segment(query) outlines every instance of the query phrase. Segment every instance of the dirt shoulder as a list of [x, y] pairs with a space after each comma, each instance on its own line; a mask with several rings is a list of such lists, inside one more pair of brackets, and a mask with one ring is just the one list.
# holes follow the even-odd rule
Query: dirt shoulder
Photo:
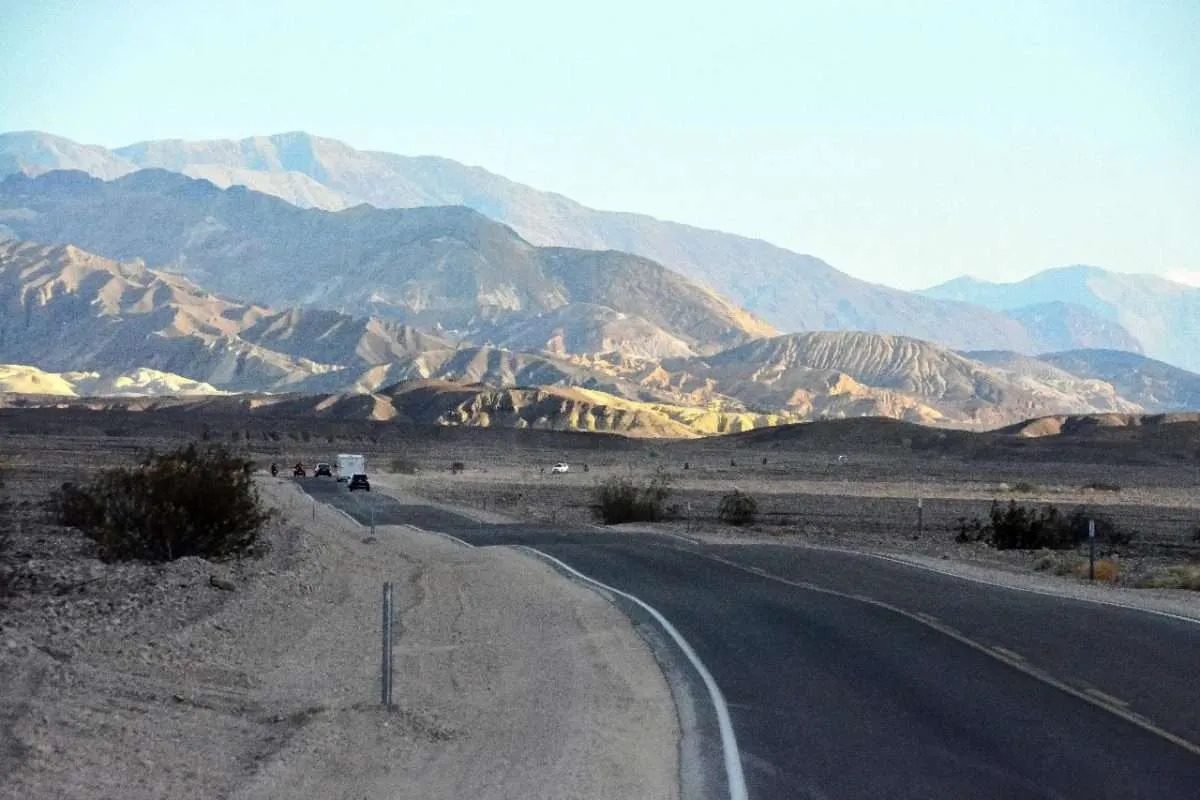
[[[189, 558], [161, 566], [99, 564], [60, 531], [40, 531], [27, 542], [30, 558], [46, 560], [35, 538], [60, 536], [62, 591], [16, 591], [0, 615], [0, 798], [285, 797], [672, 798], [678, 795], [677, 719], [668, 688], [651, 654], [621, 613], [599, 596], [510, 549], [464, 549], [444, 539], [403, 528], [378, 528], [375, 538], [340, 514], [312, 504], [289, 483], [263, 481], [264, 496], [284, 513], [267, 558], [224, 566]], [[395, 707], [387, 712], [379, 706], [379, 601], [385, 579], [396, 586]], [[44, 563], [23, 566], [25, 576], [48, 574]]]

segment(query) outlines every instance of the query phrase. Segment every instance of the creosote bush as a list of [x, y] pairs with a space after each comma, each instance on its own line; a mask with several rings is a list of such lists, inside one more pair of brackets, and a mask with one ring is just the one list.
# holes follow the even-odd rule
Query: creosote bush
[[987, 523], [977, 518], [959, 518], [956, 540], [961, 543], [983, 541], [998, 549], [1049, 549], [1060, 550], [1073, 548], [1088, 540], [1089, 520], [1095, 523], [1097, 542], [1111, 548], [1129, 544], [1134, 533], [1119, 529], [1109, 516], [1080, 507], [1068, 515], [1064, 515], [1056, 506], [1048, 505], [1039, 510], [1021, 505], [1011, 500], [1005, 506], [993, 500]]
[[759, 511], [757, 501], [750, 495], [739, 490], [735, 490], [722, 497], [719, 507], [718, 518], [726, 524], [737, 526], [752, 524], [756, 521]]
[[596, 488], [596, 502], [593, 508], [604, 524], [616, 524], [628, 522], [656, 522], [666, 517], [665, 502], [670, 493], [669, 478], [664, 470], [659, 468], [648, 482], [640, 485], [631, 478], [610, 478]]
[[451, 474], [456, 475], [464, 471], [465, 467], [464, 462], [460, 461], [452, 462], [450, 469]]
[[188, 556], [216, 559], [260, 554], [263, 548], [259, 533], [273, 515], [262, 507], [252, 476], [253, 465], [218, 445], [201, 450], [193, 444], [166, 454], [148, 453], [139, 465], [104, 470], [90, 483], [81, 487], [68, 482], [50, 496], [50, 506], [61, 524], [76, 527], [98, 544], [100, 558], [107, 561], [168, 561]]

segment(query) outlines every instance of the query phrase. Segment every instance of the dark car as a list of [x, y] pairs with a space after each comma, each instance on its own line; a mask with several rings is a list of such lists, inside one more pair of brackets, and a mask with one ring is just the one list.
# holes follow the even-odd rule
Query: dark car
[[318, 463], [314, 474], [316, 477], [325, 476], [333, 477], [330, 464], [326, 463]]
[[351, 477], [349, 481], [349, 491], [353, 491], [359, 489], [366, 491], [370, 491], [370, 485], [367, 476], [364, 474], [356, 474]]

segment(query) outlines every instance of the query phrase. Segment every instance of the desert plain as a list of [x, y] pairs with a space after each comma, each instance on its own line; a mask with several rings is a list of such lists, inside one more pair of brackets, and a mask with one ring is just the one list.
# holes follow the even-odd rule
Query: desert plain
[[[426, 427], [314, 418], [40, 408], [0, 410], [0, 453], [6, 501], [0, 562], [0, 798], [263, 797], [562, 797], [565, 784], [582, 797], [676, 797], [677, 722], [664, 677], [629, 622], [600, 596], [507, 548], [468, 549], [411, 527], [379, 527], [374, 536], [333, 509], [311, 504], [289, 477], [291, 464], [334, 460], [340, 451], [365, 454], [374, 491], [449, 509], [470, 520], [567, 526], [604, 533], [595, 515], [596, 488], [611, 479], [666, 482], [665, 520], [620, 527], [722, 543], [761, 543], [864, 551], [980, 580], [1200, 617], [1200, 594], [1161, 579], [1200, 572], [1200, 487], [1196, 458], [1200, 437], [1195, 420], [1094, 427], [1068, 435], [1033, 437], [940, 431], [884, 420], [825, 422], [727, 437], [670, 441], [548, 431]], [[192, 441], [224, 445], [256, 464], [263, 501], [278, 510], [264, 557], [212, 564], [192, 557], [162, 565], [102, 563], [83, 534], [57, 524], [43, 506], [55, 487]], [[986, 517], [993, 502], [1101, 513], [1132, 535], [1131, 543], [1097, 552], [1107, 566], [1098, 582], [1086, 580], [1086, 548], [1066, 552], [1008, 551], [955, 540], [964, 520]], [[386, 711], [378, 705], [378, 592], [384, 579], [397, 585], [396, 707]], [[760, 509], [755, 523], [730, 527], [717, 517], [722, 496], [736, 490], [754, 496]]]

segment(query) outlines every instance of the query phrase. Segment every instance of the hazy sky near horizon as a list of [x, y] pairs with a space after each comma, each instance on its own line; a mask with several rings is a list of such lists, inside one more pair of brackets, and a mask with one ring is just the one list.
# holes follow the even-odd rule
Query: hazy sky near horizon
[[2, 0], [0, 15], [0, 131], [37, 129], [108, 148], [158, 138], [232, 138], [297, 130], [338, 138], [360, 148], [447, 156], [598, 208], [631, 211], [760, 238], [822, 258], [851, 275], [904, 288], [921, 288], [964, 273], [991, 280], [1015, 280], [1049, 267], [1086, 263], [1121, 271], [1200, 277], [1200, 2], [1193, 0], [1013, 2], [690, 2], [372, 2]]

